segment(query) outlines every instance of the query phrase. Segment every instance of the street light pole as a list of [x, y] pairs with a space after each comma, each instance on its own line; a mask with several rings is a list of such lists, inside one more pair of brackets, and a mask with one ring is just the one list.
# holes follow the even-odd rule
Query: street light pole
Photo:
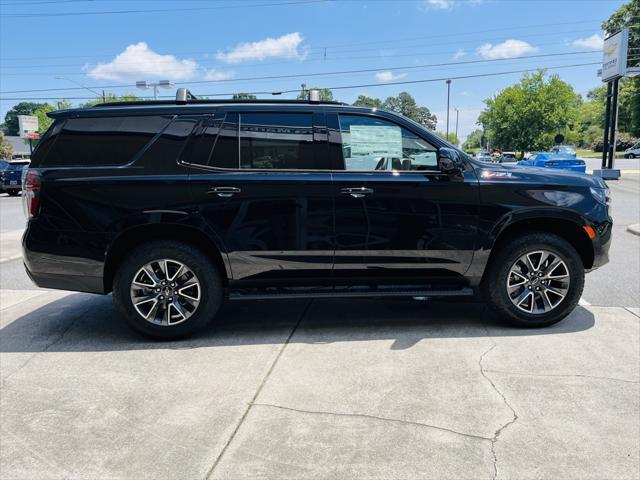
[[451, 81], [452, 80], [448, 79], [446, 80], [447, 86], [447, 104], [446, 125], [446, 138], [448, 142], [449, 136], [449, 123], [450, 103], [450, 89]]
[[152, 83], [145, 81], [136, 81], [136, 87], [143, 90], [148, 90], [149, 88], [153, 88], [153, 92], [154, 100], [158, 100], [158, 91], [159, 87], [165, 88], [169, 88], [173, 86], [172, 82], [168, 80], [160, 80], [160, 81]]

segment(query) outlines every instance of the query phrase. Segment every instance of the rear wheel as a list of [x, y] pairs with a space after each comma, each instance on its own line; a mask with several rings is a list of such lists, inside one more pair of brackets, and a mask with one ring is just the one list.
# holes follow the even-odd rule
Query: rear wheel
[[512, 238], [492, 260], [485, 275], [482, 286], [484, 297], [491, 308], [512, 324], [522, 327], [542, 327], [554, 324], [568, 315], [578, 303], [584, 287], [584, 267], [581, 259], [574, 247], [561, 237], [547, 233], [531, 233]]
[[139, 332], [156, 339], [173, 339], [187, 336], [202, 328], [214, 318], [222, 300], [222, 284], [219, 272], [209, 258], [197, 249], [188, 244], [172, 241], [160, 241], [149, 243], [135, 249], [123, 261], [115, 276], [113, 290], [114, 302], [132, 327]]

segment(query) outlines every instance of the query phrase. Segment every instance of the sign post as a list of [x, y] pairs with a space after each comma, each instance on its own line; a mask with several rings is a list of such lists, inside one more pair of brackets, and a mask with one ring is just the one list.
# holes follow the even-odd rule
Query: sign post
[[619, 80], [627, 74], [628, 40], [629, 32], [626, 28], [616, 34], [605, 39], [603, 49], [603, 59], [601, 77], [603, 82], [607, 82], [607, 88], [605, 118], [605, 128], [604, 132], [601, 170], [595, 170], [594, 174], [606, 179], [619, 179], [621, 170], [614, 168], [616, 146], [617, 142], [616, 137], [617, 128]]

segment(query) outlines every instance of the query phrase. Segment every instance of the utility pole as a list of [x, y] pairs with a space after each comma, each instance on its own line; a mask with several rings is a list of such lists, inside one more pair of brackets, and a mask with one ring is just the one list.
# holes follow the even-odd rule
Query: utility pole
[[446, 125], [446, 138], [448, 142], [449, 136], [449, 123], [450, 103], [450, 90], [451, 80], [447, 78], [446, 82], [447, 86], [447, 104]]

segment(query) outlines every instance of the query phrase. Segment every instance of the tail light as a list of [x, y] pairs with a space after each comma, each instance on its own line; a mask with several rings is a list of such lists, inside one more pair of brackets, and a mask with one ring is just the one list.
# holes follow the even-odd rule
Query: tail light
[[39, 207], [39, 200], [41, 185], [41, 175], [39, 171], [34, 169], [25, 169], [25, 173], [23, 179], [22, 194], [24, 211], [27, 218], [33, 217], [37, 215]]

